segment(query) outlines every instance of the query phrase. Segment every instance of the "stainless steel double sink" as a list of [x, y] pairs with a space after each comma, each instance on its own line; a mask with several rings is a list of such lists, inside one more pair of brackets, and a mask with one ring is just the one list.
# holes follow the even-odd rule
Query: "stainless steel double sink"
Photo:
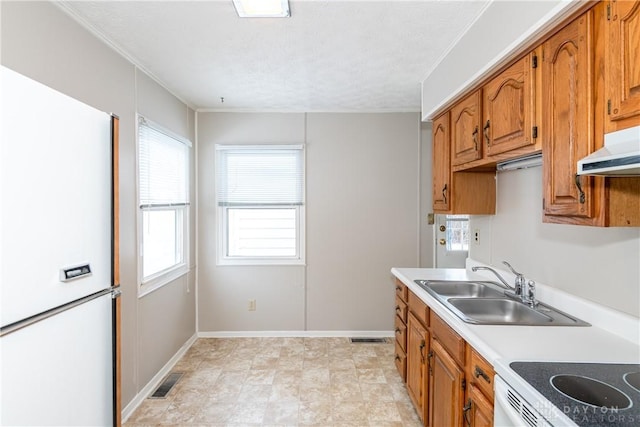
[[590, 326], [588, 323], [540, 302], [533, 307], [506, 296], [505, 290], [499, 283], [490, 281], [458, 281], [436, 280], [414, 280], [418, 285], [441, 302], [452, 312], [466, 323], [488, 325], [517, 325], [540, 326]]

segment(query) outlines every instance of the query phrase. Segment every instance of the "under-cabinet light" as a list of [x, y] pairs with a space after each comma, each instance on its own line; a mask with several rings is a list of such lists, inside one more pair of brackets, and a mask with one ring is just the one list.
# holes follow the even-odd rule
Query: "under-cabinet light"
[[267, 18], [290, 17], [290, 12], [288, 0], [233, 0], [233, 2], [239, 17]]
[[534, 155], [528, 156], [516, 159], [498, 163], [496, 167], [497, 171], [507, 171], [527, 168], [534, 167], [542, 165], [542, 154], [536, 154]]

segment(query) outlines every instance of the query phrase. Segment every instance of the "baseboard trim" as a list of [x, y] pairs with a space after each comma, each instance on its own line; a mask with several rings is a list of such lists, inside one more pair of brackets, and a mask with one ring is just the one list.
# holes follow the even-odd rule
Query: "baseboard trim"
[[198, 338], [198, 334], [197, 333], [190, 337], [187, 341], [162, 368], [126, 406], [121, 412], [122, 423], [124, 424], [133, 413], [143, 402], [160, 384], [165, 377], [172, 369], [178, 361], [179, 361]]
[[199, 338], [219, 338], [262, 337], [350, 337], [373, 338], [386, 338], [395, 336], [394, 331], [201, 331], [197, 333]]

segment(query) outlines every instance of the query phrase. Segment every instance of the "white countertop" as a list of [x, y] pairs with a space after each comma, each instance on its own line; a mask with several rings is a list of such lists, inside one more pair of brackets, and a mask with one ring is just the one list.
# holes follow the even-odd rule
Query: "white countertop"
[[[544, 399], [539, 393], [509, 367], [510, 362], [517, 361], [590, 362], [615, 363], [631, 363], [640, 364], [640, 346], [638, 342], [638, 328], [639, 320], [630, 316], [554, 290], [546, 286], [537, 284], [539, 300], [593, 325], [585, 327], [555, 326], [477, 325], [465, 323], [436, 299], [416, 284], [413, 280], [495, 280], [495, 276], [476, 273], [461, 269], [393, 268], [391, 272], [471, 345], [493, 366], [497, 374], [529, 401]], [[513, 282], [507, 273], [499, 270], [508, 282]]]

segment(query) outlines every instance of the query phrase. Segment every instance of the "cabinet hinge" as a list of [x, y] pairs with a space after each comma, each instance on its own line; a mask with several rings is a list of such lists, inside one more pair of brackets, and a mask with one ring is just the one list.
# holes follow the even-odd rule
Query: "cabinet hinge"
[[532, 138], [534, 138], [534, 139], [538, 137], [538, 128], [537, 126], [533, 126], [532, 131]]
[[462, 390], [466, 390], [466, 379], [463, 378], [461, 383], [462, 389]]
[[538, 67], [538, 56], [536, 55], [534, 55], [532, 59], [532, 68], [534, 68], [534, 69]]
[[611, 115], [611, 101], [609, 98], [607, 101], [607, 114], [610, 115]]
[[607, 5], [606, 12], [608, 22], [609, 20], [610, 22], [611, 14], [611, 7], [609, 2]]

